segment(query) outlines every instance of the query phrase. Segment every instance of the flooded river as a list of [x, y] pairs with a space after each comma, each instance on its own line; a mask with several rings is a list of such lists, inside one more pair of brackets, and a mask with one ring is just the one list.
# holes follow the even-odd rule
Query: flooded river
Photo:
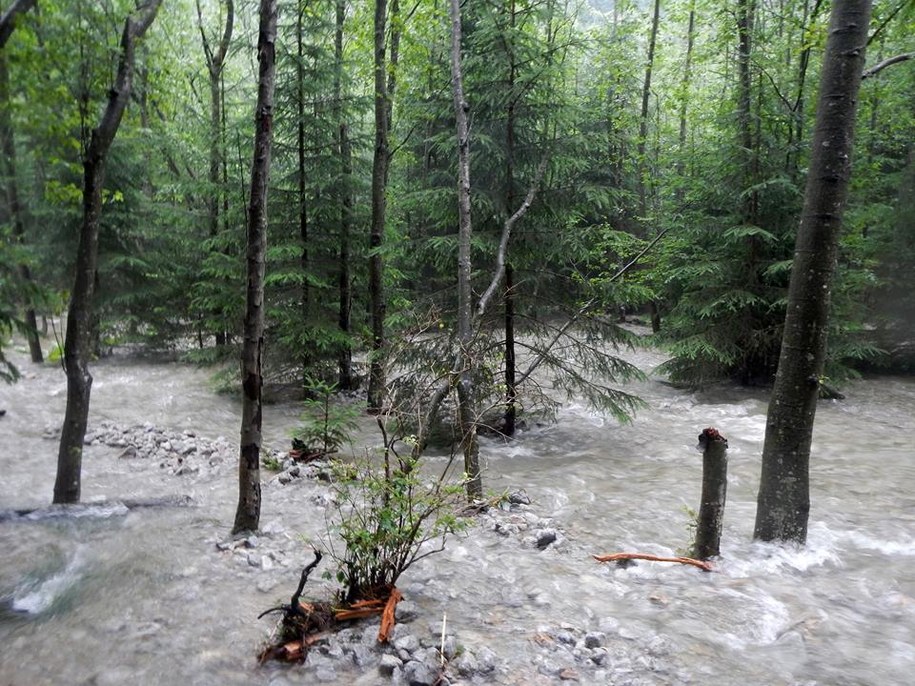
[[[808, 546], [800, 550], [751, 542], [766, 408], [766, 393], [723, 388], [700, 394], [674, 390], [655, 378], [628, 387], [650, 404], [626, 427], [573, 402], [562, 407], [556, 424], [524, 432], [512, 443], [483, 439], [484, 486], [494, 491], [525, 488], [535, 512], [562, 532], [562, 544], [544, 549], [475, 529], [410, 570], [399, 585], [427, 624], [447, 620], [462, 645], [490, 647], [501, 665], [485, 684], [558, 684], [537, 668], [538, 633], [548, 626], [607, 632], [614, 656], [599, 677], [583, 669], [578, 682], [618, 684], [904, 685], [915, 679], [915, 379], [881, 378], [856, 382], [846, 389], [848, 400], [824, 402], [818, 410], [812, 458], [812, 505]], [[258, 667], [253, 657], [273, 626], [257, 614], [289, 596], [325, 525], [320, 485], [303, 480], [284, 487], [275, 481], [265, 484], [262, 526], [289, 551], [282, 564], [255, 566], [217, 548], [230, 529], [237, 495], [232, 461], [179, 477], [149, 460], [118, 459], [118, 449], [94, 445], [85, 451], [83, 502], [189, 494], [197, 506], [133, 510], [91, 507], [79, 516], [0, 522], [0, 684], [15, 686], [50, 684], [235, 684], [314, 683], [302, 668]], [[90, 429], [106, 420], [122, 426], [149, 425], [236, 443], [240, 410], [236, 400], [213, 394], [206, 371], [180, 365], [115, 357], [95, 364]], [[0, 509], [45, 507], [50, 502], [67, 384], [59, 366], [33, 367], [14, 350], [25, 376], [17, 385], [0, 387], [0, 444]], [[729, 439], [729, 487], [721, 560], [711, 575], [689, 567], [644, 563], [626, 569], [594, 563], [591, 554], [631, 551], [673, 555], [690, 545], [689, 509], [698, 509], [701, 455], [695, 448], [697, 434], [710, 425]], [[284, 449], [299, 411], [294, 405], [276, 405], [265, 409], [265, 444]], [[339, 669], [330, 684], [389, 684], [375, 672]], [[659, 354], [642, 350], [628, 356], [648, 373], [661, 361]], [[359, 440], [376, 441], [367, 421]], [[315, 578], [306, 591], [320, 595], [322, 580]]]

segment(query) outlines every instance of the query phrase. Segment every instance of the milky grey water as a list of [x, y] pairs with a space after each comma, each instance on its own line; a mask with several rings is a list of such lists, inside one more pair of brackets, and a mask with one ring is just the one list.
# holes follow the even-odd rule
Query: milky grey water
[[[615, 659], [597, 683], [668, 684], [910, 684], [915, 670], [915, 380], [883, 378], [853, 383], [842, 402], [824, 402], [818, 410], [812, 461], [812, 504], [809, 543], [803, 550], [751, 543], [765, 415], [766, 394], [722, 387], [701, 395], [672, 389], [655, 379], [630, 386], [651, 405], [626, 427], [572, 402], [562, 408], [557, 424], [530, 430], [511, 443], [483, 440], [487, 489], [526, 488], [536, 512], [561, 529], [564, 543], [544, 550], [485, 531], [454, 540], [445, 552], [420, 562], [399, 584], [429, 624], [446, 619], [462, 645], [493, 648], [503, 665], [489, 683], [552, 684], [536, 670], [537, 631], [566, 624], [586, 631], [610, 626]], [[0, 523], [0, 681], [4, 684], [265, 684], [280, 677], [309, 684], [307, 671], [257, 667], [253, 657], [273, 625], [258, 613], [287, 597], [324, 526], [320, 484], [265, 485], [262, 523], [273, 547], [284, 549], [279, 564], [257, 567], [215, 546], [228, 535], [236, 503], [234, 464], [222, 464], [193, 475], [174, 476], [150, 461], [118, 459], [116, 449], [93, 446], [85, 451], [83, 502], [187, 493], [199, 504], [192, 508], [86, 510], [85, 516]], [[206, 370], [115, 357], [95, 364], [90, 427], [106, 419], [122, 425], [145, 424], [236, 441], [239, 413], [237, 401], [213, 394]], [[51, 501], [58, 441], [43, 436], [60, 426], [66, 393], [64, 373], [52, 365], [35, 369], [14, 351], [25, 373], [19, 385], [0, 387], [0, 475], [0, 509], [44, 506]], [[590, 554], [627, 551], [674, 555], [690, 544], [688, 509], [698, 507], [701, 455], [694, 449], [697, 433], [713, 425], [729, 438], [729, 490], [721, 559], [712, 575], [687, 567], [645, 563], [626, 569], [594, 563]], [[265, 441], [284, 448], [299, 409], [280, 405], [265, 410]], [[382, 676], [339, 669], [337, 684], [386, 683]], [[629, 354], [647, 372], [662, 360], [655, 352]], [[359, 440], [376, 441], [367, 420]], [[325, 582], [315, 578], [308, 586], [317, 595]], [[581, 669], [581, 683], [592, 683], [593, 673]]]

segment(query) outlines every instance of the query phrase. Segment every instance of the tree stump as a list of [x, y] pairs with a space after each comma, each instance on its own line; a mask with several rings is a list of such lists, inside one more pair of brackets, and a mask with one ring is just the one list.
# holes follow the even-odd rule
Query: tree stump
[[715, 428], [706, 428], [699, 436], [699, 447], [703, 452], [703, 473], [701, 498], [695, 542], [690, 556], [704, 560], [720, 555], [719, 549], [727, 489], [727, 441]]

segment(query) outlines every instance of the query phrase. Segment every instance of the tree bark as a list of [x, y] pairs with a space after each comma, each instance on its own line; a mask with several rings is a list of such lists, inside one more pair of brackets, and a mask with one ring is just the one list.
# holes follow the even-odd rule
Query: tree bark
[[720, 554], [720, 542], [727, 491], [727, 441], [716, 429], [708, 428], [699, 435], [699, 445], [703, 451], [702, 487], [695, 542], [690, 556], [702, 560], [707, 560]]
[[857, 96], [861, 80], [872, 0], [836, 0], [833, 7], [820, 81], [818, 108], [803, 212], [797, 238], [779, 364], [768, 412], [754, 538], [769, 541], [806, 542], [809, 510], [809, 458], [819, 385], [825, 360], [830, 293], [837, 259], [838, 243], [850, 175]]
[[372, 337], [368, 393], [368, 410], [374, 412], [380, 412], [384, 406], [385, 386], [385, 340], [384, 321], [386, 313], [386, 305], [383, 286], [383, 262], [381, 252], [385, 229], [387, 171], [389, 160], [387, 85], [385, 45], [385, 35], [387, 4], [386, 0], [376, 0], [374, 20], [374, 101], [375, 141], [371, 189], [371, 205], [372, 213], [370, 237], [369, 274], [369, 288]]
[[94, 294], [96, 278], [101, 197], [107, 156], [129, 100], [134, 73], [134, 58], [136, 45], [155, 18], [162, 0], [149, 0], [126, 19], [121, 39], [119, 63], [115, 82], [108, 95], [108, 101], [98, 126], [93, 131], [83, 159], [83, 217], [76, 260], [76, 274], [69, 305], [64, 350], [64, 363], [67, 379], [67, 401], [59, 448], [57, 474], [54, 489], [54, 503], [74, 503], [80, 500], [82, 450], [88, 419], [92, 379], [89, 369]]
[[469, 106], [464, 96], [461, 51], [462, 34], [460, 0], [450, 0], [449, 7], [451, 26], [451, 66], [453, 99], [455, 116], [458, 154], [458, 179], [457, 190], [459, 219], [458, 242], [458, 343], [460, 347], [459, 368], [454, 370], [458, 377], [458, 411], [468, 499], [481, 498], [483, 493], [479, 461], [479, 451], [476, 430], [476, 413], [473, 380], [474, 361], [470, 350], [473, 336], [472, 324], [471, 255], [472, 226], [471, 221], [469, 134], [468, 118]]
[[[689, 12], [687, 34], [687, 43], [682, 77], [680, 85], [679, 128], [678, 142], [679, 150], [679, 158], [677, 164], [677, 171], [680, 176], [684, 176], [687, 141], [688, 112], [689, 92], [691, 84], [692, 66], [692, 60], [695, 38], [695, 0], [691, 0]], [[682, 199], [683, 193], [681, 188], [678, 192], [678, 198]]]
[[[16, 155], [14, 135], [10, 107], [10, 87], [8, 66], [5, 52], [0, 47], [0, 146], [3, 158], [1, 171], [5, 179], [5, 187], [14, 241], [21, 245], [25, 244], [25, 231], [23, 219], [24, 212], [18, 192]], [[43, 355], [37, 327], [36, 311], [30, 302], [25, 302], [24, 318], [26, 327], [26, 334], [32, 362], [39, 364], [43, 362]], [[32, 277], [29, 265], [24, 262], [17, 266], [20, 281], [27, 291], [31, 291]]]
[[267, 201], [272, 141], [272, 126], [276, 63], [275, 47], [277, 31], [277, 0], [260, 0], [258, 56], [259, 68], [258, 91], [255, 119], [255, 134], [247, 233], [246, 267], [247, 275], [246, 302], [242, 356], [243, 399], [239, 467], [239, 496], [233, 533], [258, 530], [261, 501], [260, 471], [259, 467], [262, 438], [262, 360], [264, 344], [264, 282], [267, 235]]

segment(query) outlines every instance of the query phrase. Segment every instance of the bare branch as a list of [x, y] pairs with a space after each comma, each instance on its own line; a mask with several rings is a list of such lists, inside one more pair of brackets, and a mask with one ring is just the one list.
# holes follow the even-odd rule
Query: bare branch
[[911, 0], [901, 0], [900, 4], [894, 9], [874, 31], [869, 37], [865, 45], [868, 46], [883, 32], [886, 27], [895, 17]]
[[915, 58], [915, 52], [910, 52], [897, 55], [889, 58], [865, 70], [862, 75], [862, 79], [866, 79], [875, 76], [884, 69], [895, 64]]
[[[543, 348], [536, 358], [516, 382], [516, 386], [521, 384], [543, 363], [550, 351], [569, 328], [595, 305], [598, 298], [594, 297], [589, 300], [571, 317], [567, 321], [556, 333], [547, 346]], [[625, 265], [616, 272], [606, 283], [612, 283], [616, 281], [629, 271], [641, 258], [659, 242], [669, 230], [665, 229], [656, 236], [650, 243]]]
[[496, 268], [491, 283], [480, 299], [477, 308], [477, 316], [479, 317], [483, 315], [490, 299], [504, 276], [507, 247], [513, 227], [527, 212], [535, 198], [548, 164], [548, 156], [544, 156], [537, 170], [535, 177], [521, 206], [505, 221], [496, 260]]

